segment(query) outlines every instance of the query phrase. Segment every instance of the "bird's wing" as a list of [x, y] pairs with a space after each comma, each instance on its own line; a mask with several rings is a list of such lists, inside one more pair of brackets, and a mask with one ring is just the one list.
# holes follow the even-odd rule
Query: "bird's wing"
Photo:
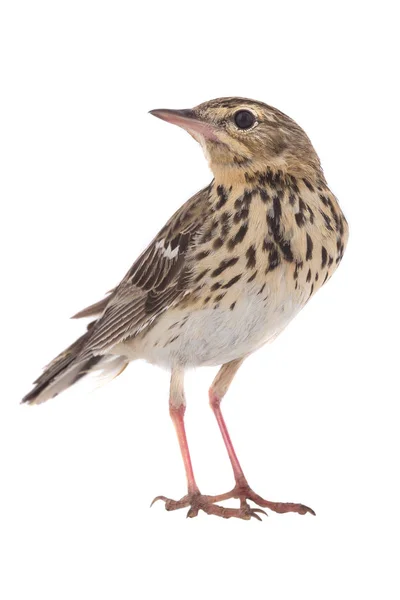
[[103, 314], [94, 325], [89, 339], [82, 356], [106, 353], [111, 347], [127, 338], [135, 336], [153, 322], [155, 318], [168, 308], [181, 300], [191, 289], [192, 272], [189, 256], [197, 233], [201, 232], [211, 210], [209, 199], [209, 186], [195, 195], [178, 210], [162, 229], [146, 250], [141, 255], [109, 298]]

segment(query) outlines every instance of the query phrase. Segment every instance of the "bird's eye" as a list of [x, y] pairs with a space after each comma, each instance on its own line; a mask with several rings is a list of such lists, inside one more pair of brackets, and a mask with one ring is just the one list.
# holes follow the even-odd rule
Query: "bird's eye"
[[253, 113], [247, 110], [240, 110], [234, 114], [234, 120], [236, 125], [239, 129], [243, 129], [245, 130], [250, 128], [255, 124], [256, 118]]

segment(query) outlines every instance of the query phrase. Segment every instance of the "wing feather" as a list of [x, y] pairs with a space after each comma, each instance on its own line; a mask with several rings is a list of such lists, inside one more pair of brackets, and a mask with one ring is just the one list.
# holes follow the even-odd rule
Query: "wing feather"
[[179, 209], [135, 263], [113, 293], [102, 315], [91, 329], [91, 335], [82, 353], [83, 358], [90, 355], [106, 353], [114, 345], [137, 334], [144, 329], [169, 307], [179, 302], [191, 290], [191, 271], [192, 249], [197, 236], [203, 229], [208, 216], [213, 211], [209, 199], [209, 186], [194, 196]]
[[[83, 318], [91, 316], [100, 316], [104, 311], [110, 301], [111, 295], [109, 295], [103, 299], [83, 309], [77, 313], [72, 316], [73, 319]], [[114, 290], [110, 290], [109, 294], [112, 294]]]

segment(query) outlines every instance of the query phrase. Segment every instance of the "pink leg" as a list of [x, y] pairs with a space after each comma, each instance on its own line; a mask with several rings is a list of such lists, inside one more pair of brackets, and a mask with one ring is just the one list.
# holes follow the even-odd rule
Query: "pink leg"
[[276, 502], [272, 502], [265, 500], [253, 491], [250, 487], [243, 472], [235, 451], [224, 419], [220, 407], [221, 402], [235, 374], [244, 360], [233, 361], [222, 366], [213, 383], [209, 392], [210, 404], [215, 416], [225, 444], [233, 470], [236, 485], [234, 489], [230, 492], [213, 497], [215, 503], [234, 497], [240, 498], [242, 506], [249, 499], [256, 503], [260, 506], [268, 508], [278, 513], [295, 512], [302, 514], [308, 513], [315, 514], [312, 509], [301, 504]]
[[253, 517], [260, 520], [259, 513], [265, 512], [259, 509], [252, 509], [244, 501], [239, 509], [222, 507], [215, 504], [212, 496], [206, 496], [201, 494], [195, 480], [190, 455], [184, 423], [185, 405], [185, 401], [183, 391], [183, 384], [182, 373], [173, 371], [171, 381], [170, 406], [170, 415], [175, 427], [185, 469], [188, 488], [188, 492], [184, 497], [179, 500], [173, 500], [164, 496], [158, 496], [153, 500], [152, 505], [156, 500], [161, 500], [165, 502], [165, 508], [170, 511], [186, 507], [189, 507], [188, 517], [195, 517], [201, 509], [208, 514], [228, 518], [234, 517], [247, 520]]
[[215, 416], [221, 432], [228, 454], [233, 470], [236, 484], [242, 486], [247, 485], [247, 481], [244, 474], [236, 454], [224, 419], [220, 407], [222, 398], [218, 397], [212, 387], [209, 392], [210, 404]]
[[176, 407], [170, 404], [170, 414], [176, 431], [181, 452], [186, 474], [188, 487], [188, 495], [199, 493], [199, 490], [195, 480], [191, 460], [186, 434], [184, 422], [184, 416], [186, 408], [184, 404]]

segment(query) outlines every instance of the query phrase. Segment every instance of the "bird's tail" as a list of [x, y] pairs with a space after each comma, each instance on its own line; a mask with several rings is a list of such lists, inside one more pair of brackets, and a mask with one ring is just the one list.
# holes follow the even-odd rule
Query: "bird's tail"
[[38, 404], [50, 399], [57, 395], [75, 383], [90, 372], [99, 370], [103, 370], [106, 375], [111, 375], [116, 376], [126, 367], [127, 361], [125, 357], [115, 356], [110, 357], [104, 356], [92, 356], [81, 361], [79, 356], [90, 336], [93, 323], [88, 328], [87, 332], [79, 338], [70, 346], [55, 358], [45, 369], [43, 373], [34, 383], [34, 388], [22, 399], [22, 403]]

